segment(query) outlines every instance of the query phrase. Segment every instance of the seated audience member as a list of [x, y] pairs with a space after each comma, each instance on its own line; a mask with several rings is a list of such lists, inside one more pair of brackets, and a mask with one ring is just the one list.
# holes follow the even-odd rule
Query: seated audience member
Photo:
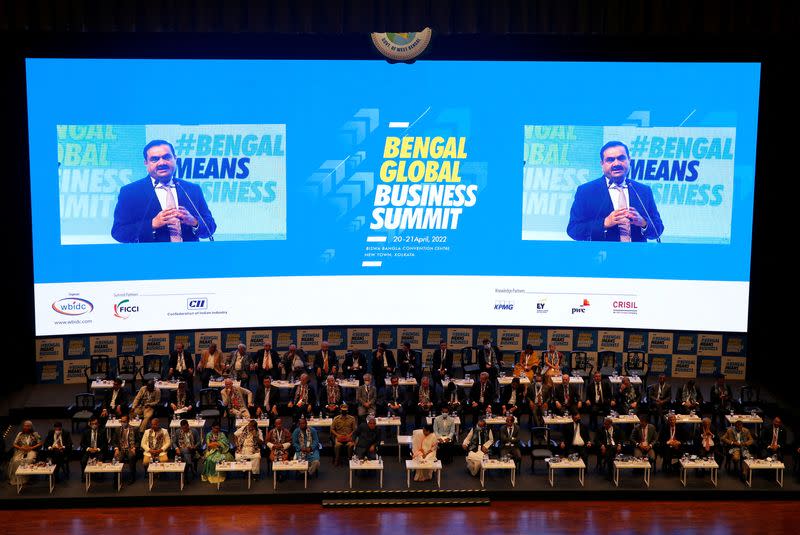
[[501, 394], [501, 410], [503, 415], [509, 414], [518, 418], [522, 413], [525, 406], [525, 387], [521, 385], [519, 377], [514, 377], [511, 383], [504, 388]]
[[248, 408], [253, 405], [252, 393], [248, 390], [240, 386], [236, 386], [231, 378], [226, 378], [224, 382], [224, 387], [221, 392], [221, 402], [226, 409], [229, 415], [238, 419], [250, 419], [250, 412]]
[[356, 433], [354, 451], [355, 456], [360, 459], [376, 459], [379, 445], [379, 435], [376, 426], [376, 421], [374, 417], [369, 417], [366, 423], [360, 424]]
[[616, 397], [616, 401], [611, 405], [621, 414], [631, 414], [631, 411], [635, 411], [639, 409], [640, 396], [636, 389], [631, 383], [629, 377], [623, 377]]
[[236, 446], [235, 459], [238, 461], [251, 461], [251, 474], [258, 477], [260, 473], [261, 447], [264, 443], [262, 434], [255, 420], [249, 420], [246, 425], [240, 427], [234, 434]]
[[232, 377], [241, 381], [242, 384], [247, 384], [249, 380], [249, 373], [256, 371], [250, 367], [254, 366], [245, 344], [240, 343], [237, 348], [229, 356], [228, 361], [230, 364], [230, 373]]
[[255, 357], [256, 369], [256, 373], [258, 377], [259, 384], [263, 384], [263, 381], [267, 376], [274, 380], [280, 378], [281, 370], [281, 360], [278, 352], [273, 349], [270, 341], [265, 340], [263, 348], [258, 350]]
[[214, 376], [221, 377], [228, 371], [229, 367], [224, 355], [217, 347], [216, 343], [211, 343], [208, 348], [201, 353], [201, 359], [197, 367], [201, 380], [202, 387], [207, 389], [210, 379]]
[[358, 387], [356, 395], [357, 409], [359, 420], [361, 420], [368, 415], [374, 417], [376, 411], [377, 391], [373, 383], [373, 379], [371, 374], [368, 373], [363, 375], [364, 384]]
[[482, 460], [489, 454], [489, 450], [494, 442], [493, 434], [486, 424], [485, 419], [480, 419], [467, 435], [461, 445], [466, 452], [466, 462], [467, 468], [472, 476], [476, 476], [480, 470]]
[[[427, 462], [434, 463], [437, 459], [438, 438], [433, 429], [433, 425], [425, 425], [422, 429], [414, 430], [412, 434], [412, 459], [422, 462]], [[414, 479], [416, 481], [430, 481], [433, 476], [433, 470], [427, 469], [416, 469]]]
[[176, 432], [174, 437], [175, 451], [175, 461], [186, 463], [192, 473], [196, 475], [197, 465], [201, 456], [202, 442], [199, 434], [197, 430], [191, 428], [187, 420], [185, 419], [180, 421], [180, 427]]
[[477, 362], [480, 371], [489, 373], [490, 379], [493, 384], [496, 380], [498, 375], [499, 369], [502, 364], [502, 354], [497, 346], [494, 346], [488, 338], [483, 339], [481, 348], [477, 351]]
[[698, 410], [703, 400], [702, 395], [697, 387], [694, 379], [689, 379], [680, 392], [679, 401], [682, 412], [686, 414]]
[[634, 449], [634, 456], [638, 458], [646, 457], [650, 460], [651, 464], [655, 462], [658, 434], [654, 425], [649, 423], [649, 416], [645, 413], [639, 414], [639, 424], [635, 426], [631, 434], [631, 443]]
[[608, 415], [610, 403], [613, 399], [610, 385], [607, 381], [603, 381], [600, 372], [595, 372], [592, 379], [586, 387], [586, 394], [584, 404], [589, 416], [589, 429], [595, 432], [599, 427], [598, 423]]
[[217, 463], [227, 461], [232, 461], [234, 458], [230, 451], [231, 447], [227, 436], [221, 431], [219, 421], [214, 421], [211, 426], [211, 430], [206, 434], [205, 441], [206, 448], [203, 457], [203, 470], [201, 476], [201, 481], [206, 481], [212, 484], [217, 484], [225, 480], [226, 472], [217, 472], [216, 467]]
[[421, 366], [417, 361], [417, 354], [413, 351], [412, 351], [410, 343], [404, 342], [398, 353], [397, 364], [397, 368], [400, 376], [405, 377], [410, 376], [415, 378], [420, 381], [422, 373]]
[[578, 394], [577, 387], [570, 383], [570, 376], [564, 373], [561, 377], [561, 382], [554, 385], [553, 392], [553, 401], [554, 409], [564, 414], [569, 414], [574, 411], [580, 411], [582, 408], [582, 403]]
[[170, 402], [169, 407], [173, 418], [178, 417], [187, 417], [194, 412], [194, 400], [192, 392], [188, 387], [186, 382], [182, 381], [178, 383], [177, 388], [170, 396]]
[[82, 453], [81, 460], [81, 467], [83, 472], [90, 459], [95, 459], [102, 462], [106, 457], [106, 453], [108, 449], [108, 443], [106, 431], [100, 429], [98, 418], [92, 417], [89, 422], [89, 428], [83, 433], [80, 444]]
[[180, 342], [175, 344], [175, 350], [170, 353], [168, 368], [168, 379], [178, 378], [187, 383], [191, 384], [194, 376], [194, 361], [190, 352], [184, 349], [184, 344]]
[[298, 419], [303, 416], [310, 417], [313, 413], [316, 402], [314, 391], [309, 384], [309, 378], [308, 374], [304, 373], [300, 375], [299, 383], [295, 385], [291, 393], [287, 407], [292, 415], [293, 419]]
[[530, 427], [544, 427], [544, 412], [548, 410], [551, 399], [552, 388], [551, 385], [546, 383], [542, 375], [537, 373], [535, 374], [533, 383], [528, 388], [527, 393], [527, 397], [530, 413]]
[[603, 422], [603, 429], [598, 432], [598, 437], [596, 437], [596, 441], [599, 446], [598, 451], [598, 460], [597, 467], [600, 468], [601, 462], [605, 466], [606, 476], [609, 481], [612, 477], [613, 465], [614, 458], [622, 451], [623, 438], [621, 433], [613, 424], [611, 418], [606, 417]]
[[335, 377], [339, 370], [338, 361], [335, 351], [330, 349], [329, 341], [322, 341], [320, 350], [316, 354], [314, 360], [314, 371], [318, 385], [324, 377], [331, 376]]
[[362, 382], [367, 366], [366, 360], [362, 352], [357, 350], [351, 352], [346, 355], [343, 365], [343, 369], [345, 377], [354, 377], [360, 382]]
[[381, 388], [385, 387], [385, 379], [387, 375], [391, 376], [395, 373], [396, 367], [396, 362], [392, 351], [387, 349], [386, 343], [380, 343], [372, 356], [372, 371], [376, 384], [376, 388]]
[[415, 414], [415, 428], [420, 428], [422, 424], [423, 418], [427, 419], [436, 404], [436, 394], [435, 387], [431, 385], [429, 377], [425, 375], [422, 379], [419, 387], [416, 392], [416, 395], [413, 401]]
[[446, 404], [441, 405], [441, 414], [435, 417], [433, 423], [433, 430], [437, 437], [439, 444], [438, 451], [443, 463], [447, 464], [452, 461], [453, 451], [453, 446], [457, 438], [456, 431], [455, 420], [450, 414], [450, 407]]
[[590, 439], [588, 429], [581, 421], [581, 416], [579, 412], [573, 410], [572, 415], [573, 423], [564, 427], [562, 438], [559, 444], [559, 449], [563, 455], [569, 455], [576, 452], [588, 467], [588, 452], [593, 449], [593, 444]]
[[255, 406], [257, 418], [263, 416], [269, 417], [277, 417], [279, 404], [279, 389], [272, 386], [272, 377], [269, 375], [265, 375], [262, 380], [262, 384], [257, 390], [255, 398]]
[[522, 456], [520, 448], [520, 430], [519, 426], [515, 421], [515, 417], [509, 413], [506, 416], [506, 424], [501, 427], [499, 435], [500, 451], [501, 456], [509, 455], [517, 464], [521, 463]]
[[104, 421], [111, 416], [118, 418], [127, 413], [129, 400], [127, 391], [122, 388], [123, 380], [118, 377], [114, 379], [112, 388], [106, 391], [101, 404], [100, 418]]
[[710, 418], [706, 417], [702, 419], [701, 425], [696, 430], [694, 438], [694, 453], [701, 457], [713, 456], [718, 463], [719, 461], [719, 440]]
[[53, 464], [57, 467], [55, 475], [56, 481], [60, 481], [60, 472], [63, 471], [69, 475], [69, 460], [73, 445], [70, 432], [64, 430], [61, 422], [55, 422], [52, 429], [47, 433], [43, 446], [43, 452], [45, 456], [51, 460]]
[[399, 385], [399, 378], [393, 375], [390, 380], [390, 384], [385, 387], [383, 391], [383, 396], [382, 405], [385, 412], [388, 416], [396, 416], [401, 418], [401, 422], [405, 422], [406, 398], [405, 389]]
[[755, 442], [749, 430], [744, 426], [742, 420], [737, 420], [733, 426], [728, 428], [721, 439], [723, 447], [727, 449], [727, 455], [743, 476], [743, 463], [746, 450], [748, 453]]
[[328, 375], [326, 379], [325, 385], [321, 387], [319, 395], [320, 399], [319, 402], [321, 412], [324, 417], [334, 417], [339, 413], [339, 409], [343, 399], [342, 388], [337, 384], [334, 375]]
[[319, 440], [317, 432], [314, 428], [308, 426], [308, 422], [305, 418], [301, 418], [292, 434], [292, 443], [295, 454], [295, 459], [308, 461], [308, 466], [307, 473], [313, 475], [318, 471], [320, 464], [320, 459]]
[[726, 384], [724, 375], [718, 373], [715, 384], [711, 387], [710, 396], [710, 400], [713, 418], [716, 419], [714, 423], [723, 428], [726, 422], [725, 416], [730, 412], [733, 406], [733, 396], [730, 386]]
[[776, 455], [779, 461], [783, 461], [784, 454], [787, 444], [787, 431], [780, 416], [774, 416], [771, 426], [765, 426], [761, 433], [760, 441], [761, 455], [764, 458]]
[[152, 459], [156, 458], [160, 462], [166, 462], [168, 459], [167, 452], [171, 445], [171, 440], [168, 431], [160, 427], [160, 422], [158, 418], [152, 418], [149, 429], [144, 432], [141, 442], [141, 447], [143, 451], [143, 465], [146, 471], [148, 466]]
[[442, 398], [440, 403], [441, 407], [447, 406], [451, 415], [454, 416], [460, 416], [462, 413], [462, 409], [464, 405], [465, 396], [462, 390], [459, 389], [455, 383], [451, 380], [447, 384], [442, 394]]
[[286, 367], [287, 371], [291, 373], [291, 378], [298, 379], [302, 374], [306, 372], [307, 368], [306, 362], [304, 361], [302, 351], [299, 350], [295, 344], [290, 344], [288, 350], [284, 355], [282, 359]]
[[662, 464], [662, 471], [667, 472], [671, 472], [678, 468], [678, 461], [685, 450], [686, 436], [683, 428], [677, 425], [677, 419], [674, 414], [670, 414], [668, 418], [667, 425], [662, 428], [658, 442], [661, 448]]
[[435, 350], [431, 357], [431, 376], [434, 385], [440, 385], [445, 378], [453, 374], [453, 351], [448, 349], [446, 341], [441, 341], [440, 344], [439, 349]]
[[494, 386], [489, 380], [489, 374], [486, 372], [481, 372], [478, 382], [474, 383], [470, 391], [470, 405], [473, 419], [473, 423], [476, 422], [487, 413], [487, 409], [492, 406], [496, 396]]
[[136, 481], [136, 475], [137, 449], [139, 442], [136, 428], [130, 425], [128, 415], [123, 415], [120, 419], [120, 427], [114, 430], [112, 437], [113, 457], [120, 463], [127, 464], [129, 467], [131, 484]]
[[281, 417], [274, 420], [274, 427], [269, 431], [267, 439], [267, 447], [270, 452], [270, 458], [271, 462], [289, 460], [291, 444], [291, 433], [282, 427], [283, 422]]
[[133, 401], [131, 409], [131, 414], [136, 418], [141, 418], [141, 423], [139, 429], [142, 434], [150, 425], [150, 420], [154, 415], [156, 408], [161, 402], [161, 394], [160, 389], [156, 388], [154, 380], [149, 380], [146, 385], [141, 387]]
[[333, 440], [334, 456], [334, 466], [339, 466], [342, 464], [341, 459], [341, 447], [347, 447], [347, 460], [353, 455], [353, 449], [355, 445], [354, 436], [357, 426], [356, 418], [348, 413], [348, 405], [342, 404], [340, 413], [333, 419], [330, 432]]
[[[22, 466], [26, 464], [33, 464], [36, 460], [38, 451], [43, 445], [40, 435], [35, 430], [32, 421], [26, 420], [22, 425], [22, 429], [17, 434], [13, 442], [13, 453], [8, 465], [9, 482], [13, 485], [23, 484], [28, 481], [28, 476], [20, 476], [16, 475], [17, 470]], [[97, 417], [91, 420], [97, 425]], [[84, 462], [81, 466], [85, 466]]]
[[650, 412], [654, 415], [657, 427], [661, 427], [663, 423], [665, 416], [669, 410], [672, 396], [671, 386], [666, 380], [666, 375], [661, 373], [656, 384], [653, 385], [649, 388], [650, 392], [649, 398]]

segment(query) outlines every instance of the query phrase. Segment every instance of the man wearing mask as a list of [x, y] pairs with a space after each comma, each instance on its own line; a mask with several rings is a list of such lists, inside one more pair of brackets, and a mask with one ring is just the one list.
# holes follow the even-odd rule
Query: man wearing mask
[[479, 473], [484, 456], [488, 455], [489, 449], [494, 442], [493, 433], [487, 426], [484, 419], [480, 419], [477, 424], [470, 431], [463, 441], [462, 446], [466, 453], [466, 460], [467, 468], [472, 476], [476, 476]]
[[499, 368], [502, 364], [502, 355], [498, 347], [494, 346], [489, 339], [484, 339], [477, 355], [478, 366], [480, 371], [489, 373], [490, 379], [493, 383], [497, 378]]
[[137, 433], [135, 428], [130, 425], [128, 416], [125, 415], [120, 418], [120, 427], [115, 430], [112, 436], [112, 447], [114, 448], [113, 455], [116, 460], [121, 463], [128, 464], [130, 473], [130, 483], [135, 482], [136, 478], [137, 442]]
[[113, 415], [114, 417], [119, 418], [128, 411], [128, 394], [122, 387], [122, 380], [118, 377], [114, 379], [112, 388], [106, 392], [101, 407], [100, 418], [104, 421]]
[[443, 463], [448, 464], [452, 462], [453, 452], [453, 445], [456, 439], [456, 431], [454, 418], [450, 414], [450, 410], [449, 406], [443, 404], [441, 408], [441, 414], [435, 417], [433, 421], [433, 432], [437, 435], [439, 443], [438, 449], [440, 457]]
[[96, 459], [100, 461], [104, 460], [108, 445], [107, 436], [105, 432], [100, 430], [99, 422], [96, 417], [92, 417], [89, 422], [89, 428], [82, 434], [81, 445], [82, 454], [81, 461], [81, 467], [83, 472], [90, 459]]
[[71, 436], [69, 432], [64, 430], [61, 422], [54, 422], [53, 429], [48, 432], [43, 445], [43, 451], [46, 457], [50, 459], [57, 468], [55, 476], [57, 481], [60, 479], [60, 470], [69, 475], [69, 460], [73, 447]]
[[537, 373], [534, 377], [534, 381], [529, 387], [527, 391], [527, 397], [530, 413], [530, 420], [531, 426], [540, 427], [544, 427], [544, 412], [548, 410], [548, 405], [551, 399], [551, 386], [545, 383], [542, 375]]

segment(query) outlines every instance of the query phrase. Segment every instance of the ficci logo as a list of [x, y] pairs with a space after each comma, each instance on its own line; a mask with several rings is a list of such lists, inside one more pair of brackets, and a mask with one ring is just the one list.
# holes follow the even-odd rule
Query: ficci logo
[[139, 312], [139, 308], [138, 305], [131, 305], [129, 299], [125, 299], [114, 305], [114, 316], [121, 319], [126, 319], [133, 313]]
[[93, 308], [93, 304], [88, 300], [80, 298], [63, 298], [52, 303], [52, 309], [59, 314], [74, 316], [86, 314], [92, 312]]

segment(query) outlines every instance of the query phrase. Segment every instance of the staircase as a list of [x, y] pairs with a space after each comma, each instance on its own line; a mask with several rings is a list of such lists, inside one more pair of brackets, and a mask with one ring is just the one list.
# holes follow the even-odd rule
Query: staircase
[[485, 489], [458, 489], [452, 490], [437, 489], [417, 490], [409, 489], [407, 490], [349, 490], [323, 491], [322, 507], [335, 508], [358, 507], [397, 507], [420, 506], [486, 506], [491, 504]]

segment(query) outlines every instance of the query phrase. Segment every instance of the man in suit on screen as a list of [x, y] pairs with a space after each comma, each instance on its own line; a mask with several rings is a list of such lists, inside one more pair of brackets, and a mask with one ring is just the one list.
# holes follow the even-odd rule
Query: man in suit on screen
[[629, 179], [630, 159], [628, 147], [620, 141], [610, 141], [601, 148], [600, 153], [603, 176], [578, 187], [576, 191], [570, 214], [567, 232], [570, 237], [579, 241], [602, 241], [643, 242], [649, 239], [659, 239], [664, 229], [651, 189], [642, 183]]
[[152, 140], [144, 147], [143, 154], [148, 176], [124, 186], [120, 189], [111, 232], [113, 238], [121, 243], [198, 241], [202, 238], [211, 238], [217, 227], [199, 185], [175, 178], [176, 160], [173, 145], [166, 140]]

